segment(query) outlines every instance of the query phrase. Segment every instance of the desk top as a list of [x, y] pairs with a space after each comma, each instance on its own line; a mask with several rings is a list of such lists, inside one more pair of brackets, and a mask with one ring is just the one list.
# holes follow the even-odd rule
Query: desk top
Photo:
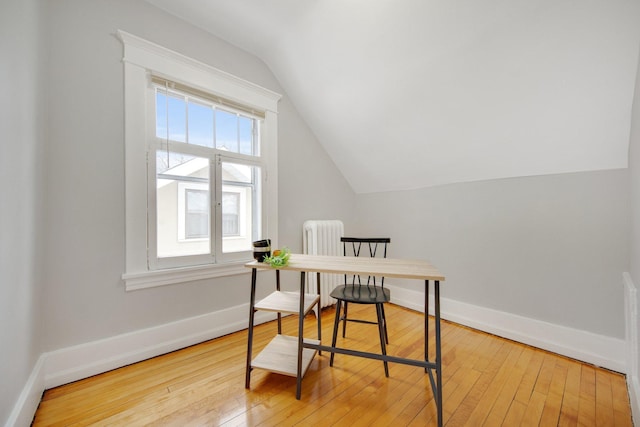
[[[277, 269], [284, 270], [327, 273], [368, 275], [372, 276], [442, 281], [446, 278], [435, 267], [425, 260], [412, 260], [385, 258], [330, 256], [313, 255], [291, 254], [288, 265]], [[267, 269], [276, 269], [267, 264], [253, 261], [244, 265], [248, 268]]]

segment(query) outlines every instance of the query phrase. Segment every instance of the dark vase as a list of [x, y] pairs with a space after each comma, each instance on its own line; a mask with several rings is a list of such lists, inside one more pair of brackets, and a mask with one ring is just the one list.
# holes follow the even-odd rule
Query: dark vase
[[259, 262], [264, 262], [264, 258], [270, 256], [271, 254], [270, 239], [266, 239], [253, 242], [253, 258]]

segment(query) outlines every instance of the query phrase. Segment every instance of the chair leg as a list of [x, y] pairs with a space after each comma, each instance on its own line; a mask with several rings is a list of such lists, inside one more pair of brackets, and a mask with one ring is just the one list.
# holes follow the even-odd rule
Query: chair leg
[[389, 344], [386, 319], [384, 308], [384, 304], [381, 304], [382, 317], [384, 328], [384, 332], [385, 340], [386, 344]]
[[[337, 300], [336, 305], [336, 310], [332, 339], [332, 347], [336, 347], [338, 329], [340, 320], [342, 300]], [[331, 352], [330, 361], [330, 365], [332, 368], [333, 364], [334, 358], [335, 353]]]
[[344, 313], [342, 318], [343, 322], [343, 324], [342, 337], [345, 338], [346, 336], [347, 315], [348, 302], [346, 300], [344, 303]]
[[[382, 354], [386, 356], [386, 351], [385, 336], [383, 322], [383, 311], [382, 304], [376, 304], [376, 308], [378, 321], [378, 326], [381, 346]], [[388, 362], [383, 360], [385, 372], [385, 376], [389, 378]]]

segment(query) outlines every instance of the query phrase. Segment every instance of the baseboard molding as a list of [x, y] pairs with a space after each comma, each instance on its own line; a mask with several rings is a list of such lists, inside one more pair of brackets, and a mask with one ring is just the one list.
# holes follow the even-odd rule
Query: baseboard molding
[[[539, 348], [619, 372], [626, 373], [627, 367], [623, 356], [625, 352], [625, 341], [584, 331], [553, 324], [541, 321], [445, 298], [441, 298], [441, 315], [444, 319]], [[424, 293], [395, 286], [389, 286], [392, 294], [392, 303], [406, 307], [417, 311], [424, 312]], [[433, 299], [431, 297], [429, 311], [433, 314]]]
[[[212, 339], [247, 328], [248, 303], [226, 309], [145, 329], [50, 352], [46, 354], [45, 383], [46, 388], [54, 387], [124, 366]], [[256, 325], [276, 318], [274, 313], [257, 312], [255, 320]]]
[[640, 348], [639, 343], [640, 339], [638, 327], [639, 318], [638, 313], [638, 299], [637, 290], [633, 281], [629, 273], [625, 272], [623, 276], [625, 307], [626, 340], [627, 348], [627, 361], [628, 365], [627, 372], [627, 382], [633, 418], [636, 420], [640, 420], [640, 381], [639, 377], [640, 366]]
[[44, 369], [46, 356], [43, 354], [38, 359], [10, 415], [5, 424], [6, 427], [23, 426], [30, 426], [45, 389], [44, 380]]

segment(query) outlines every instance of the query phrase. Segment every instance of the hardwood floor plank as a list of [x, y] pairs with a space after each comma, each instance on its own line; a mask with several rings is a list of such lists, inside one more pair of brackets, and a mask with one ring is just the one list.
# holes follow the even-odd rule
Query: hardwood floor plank
[[526, 348], [526, 352], [530, 354], [530, 358], [526, 366], [523, 367], [524, 373], [515, 396], [514, 399], [515, 400], [526, 405], [528, 405], [532, 396], [536, 381], [540, 371], [544, 357], [544, 353], [539, 350], [531, 348]]
[[505, 346], [505, 350], [508, 352], [508, 356], [500, 364], [498, 371], [488, 383], [477, 406], [470, 416], [465, 425], [470, 426], [479, 426], [484, 424], [499, 396], [500, 392], [503, 388], [509, 376], [517, 358], [522, 351], [521, 345], [514, 345], [512, 346]]
[[602, 370], [596, 370], [596, 422], [598, 426], [613, 426], [614, 416], [614, 412], [612, 396], [611, 376]]
[[541, 420], [545, 402], [546, 396], [536, 391], [533, 391], [529, 400], [526, 407], [524, 415], [521, 421], [520, 427], [527, 427], [542, 426]]
[[[336, 354], [334, 367], [329, 367], [329, 353], [316, 356], [304, 378], [301, 399], [295, 400], [296, 379], [256, 369], [251, 373], [251, 389], [244, 388], [247, 341], [246, 330], [46, 391], [34, 419], [33, 426], [136, 426], [141, 425], [184, 426], [220, 425], [227, 426], [311, 426], [319, 425], [380, 426], [433, 426], [436, 421], [436, 409], [429, 379], [423, 369], [390, 363], [390, 377], [386, 378], [380, 361]], [[573, 425], [599, 425], [632, 426], [631, 413], [624, 376], [448, 322], [442, 321], [443, 405], [445, 426], [515, 425], [524, 426]], [[423, 358], [422, 314], [389, 304], [386, 310], [390, 339], [388, 353], [402, 357]], [[346, 339], [338, 341], [346, 347], [379, 352], [379, 340], [375, 326], [350, 323]], [[264, 348], [276, 333], [275, 321], [255, 327], [254, 353]], [[322, 311], [323, 336], [326, 343], [330, 340], [335, 312], [332, 308]], [[317, 333], [315, 318], [311, 313], [305, 321], [305, 336], [314, 338]], [[283, 331], [295, 335], [297, 329], [297, 316], [283, 318]], [[355, 305], [350, 311], [365, 318], [376, 315]], [[432, 319], [429, 340], [432, 352], [435, 344]]]
[[595, 399], [595, 370], [592, 366], [583, 365], [581, 368], [581, 381], [578, 414], [578, 423], [584, 425], [595, 425], [595, 408], [596, 404]]

